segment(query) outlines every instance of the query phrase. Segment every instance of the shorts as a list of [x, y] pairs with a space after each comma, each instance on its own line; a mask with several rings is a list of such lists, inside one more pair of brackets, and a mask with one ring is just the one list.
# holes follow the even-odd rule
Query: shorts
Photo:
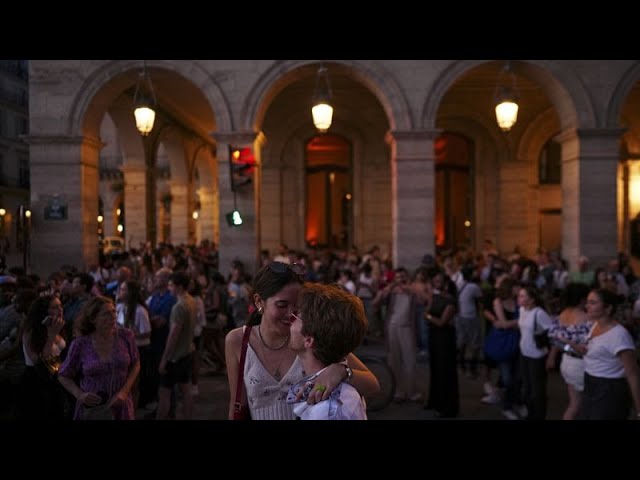
[[178, 360], [174, 362], [170, 361], [166, 364], [166, 374], [161, 374], [159, 380], [160, 386], [167, 388], [172, 388], [177, 384], [185, 384], [190, 383], [192, 370], [192, 353], [191, 353], [182, 357]]

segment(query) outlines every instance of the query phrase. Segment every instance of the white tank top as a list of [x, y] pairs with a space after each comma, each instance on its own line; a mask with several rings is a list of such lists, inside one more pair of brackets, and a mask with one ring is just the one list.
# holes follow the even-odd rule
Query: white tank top
[[[28, 335], [24, 332], [23, 337], [22, 345], [24, 356], [26, 366], [34, 366], [37, 359], [32, 359], [30, 355], [31, 355], [27, 346], [28, 339]], [[66, 343], [63, 337], [57, 335], [53, 345], [52, 346], [52, 356], [59, 356], [66, 346]]]
[[248, 403], [253, 420], [294, 420], [293, 405], [286, 403], [289, 387], [304, 377], [302, 362], [297, 355], [291, 367], [278, 383], [264, 367], [250, 344], [247, 349], [244, 372], [244, 382], [248, 398]]

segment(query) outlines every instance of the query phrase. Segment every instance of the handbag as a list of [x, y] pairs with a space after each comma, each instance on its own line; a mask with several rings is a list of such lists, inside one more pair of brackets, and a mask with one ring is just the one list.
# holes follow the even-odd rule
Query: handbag
[[534, 340], [535, 344], [538, 349], [544, 349], [550, 347], [550, 340], [548, 334], [548, 330], [546, 329], [538, 331], [537, 326], [537, 309], [534, 314]]
[[92, 407], [84, 406], [81, 418], [83, 420], [98, 421], [111, 420], [115, 420], [115, 416], [112, 409], [109, 405], [109, 402], [113, 396], [114, 386], [114, 378], [115, 376], [113, 362], [111, 364], [111, 376], [109, 386], [109, 392], [102, 391], [96, 392], [102, 399], [102, 404]]
[[60, 356], [50, 356], [46, 357], [40, 354], [39, 361], [35, 363], [34, 368], [39, 378], [45, 382], [49, 382], [56, 381], [58, 372], [60, 368], [62, 362]]
[[251, 420], [250, 410], [247, 404], [243, 402], [244, 382], [244, 368], [249, 339], [252, 327], [250, 324], [245, 327], [242, 343], [236, 390], [236, 395], [234, 405], [233, 420]]
[[110, 420], [114, 420], [115, 418], [112, 411], [110, 407], [106, 404], [99, 405], [95, 407], [84, 407], [83, 420], [99, 421]]
[[519, 331], [516, 329], [510, 329], [492, 328], [485, 338], [484, 350], [485, 356], [494, 361], [500, 363], [511, 360], [518, 352], [519, 346]]

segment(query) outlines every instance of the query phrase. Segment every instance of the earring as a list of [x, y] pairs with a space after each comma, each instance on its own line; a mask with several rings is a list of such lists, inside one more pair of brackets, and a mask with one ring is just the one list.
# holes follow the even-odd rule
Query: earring
[[261, 316], [263, 312], [263, 308], [261, 305], [258, 309], [258, 312]]

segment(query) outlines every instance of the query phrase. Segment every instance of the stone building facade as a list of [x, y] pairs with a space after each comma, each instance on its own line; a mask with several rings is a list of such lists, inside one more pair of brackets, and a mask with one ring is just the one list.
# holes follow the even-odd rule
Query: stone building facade
[[29, 184], [30, 180], [28, 146], [21, 137], [28, 132], [28, 63], [23, 60], [0, 60], [0, 254], [5, 256], [7, 266], [23, 265], [24, 239], [22, 232], [24, 217], [20, 218], [20, 207], [29, 206]]
[[[531, 256], [539, 246], [560, 249], [572, 268], [579, 255], [591, 256], [594, 266], [630, 247], [629, 223], [640, 210], [640, 172], [635, 164], [640, 157], [640, 61], [512, 60], [508, 64], [520, 107], [517, 123], [506, 133], [496, 123], [494, 108], [496, 89], [503, 80], [505, 60], [324, 60], [331, 82], [334, 120], [326, 136], [319, 135], [311, 120], [310, 108], [320, 60], [146, 60], [157, 101], [156, 127], [144, 138], [137, 132], [132, 114], [134, 93], [143, 60], [30, 60], [29, 88], [32, 232], [32, 264], [44, 274], [66, 263], [82, 267], [97, 260], [97, 213], [103, 212], [105, 233], [111, 234], [119, 221], [114, 212], [123, 205], [125, 239], [134, 245], [141, 241], [185, 243], [208, 239], [220, 244], [221, 271], [237, 256], [254, 267], [261, 248], [275, 251], [280, 242], [297, 249], [313, 242], [356, 245], [362, 251], [376, 244], [389, 253], [394, 264], [415, 268], [424, 254], [464, 243], [478, 250], [490, 238], [502, 253], [516, 249]], [[250, 185], [232, 192], [229, 147], [249, 149], [256, 163]], [[53, 200], [68, 208], [65, 219], [44, 218]], [[229, 226], [224, 217], [237, 206], [245, 220], [241, 227]], [[343, 152], [346, 163], [337, 164], [338, 152]], [[320, 196], [325, 206], [313, 207]]]

